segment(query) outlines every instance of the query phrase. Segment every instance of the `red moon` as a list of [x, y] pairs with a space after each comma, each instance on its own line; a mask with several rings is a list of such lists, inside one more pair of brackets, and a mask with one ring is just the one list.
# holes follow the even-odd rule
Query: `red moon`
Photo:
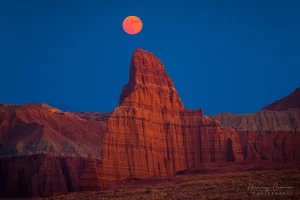
[[136, 16], [129, 16], [125, 18], [122, 25], [125, 32], [132, 35], [139, 33], [142, 29], [142, 24], [143, 26], [141, 19]]

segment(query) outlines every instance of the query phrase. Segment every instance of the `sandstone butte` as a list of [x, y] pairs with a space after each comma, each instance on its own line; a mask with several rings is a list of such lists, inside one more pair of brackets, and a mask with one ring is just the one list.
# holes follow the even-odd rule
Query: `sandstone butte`
[[102, 166], [100, 170], [100, 177], [103, 182], [108, 181], [136, 177], [144, 178], [158, 176], [171, 176], [177, 171], [194, 166], [203, 162], [210, 162], [243, 161], [243, 157], [237, 134], [233, 129], [225, 129], [221, 128], [217, 121], [211, 119], [203, 114], [201, 109], [193, 111], [184, 109], [183, 103], [181, 101], [172, 81], [167, 74], [161, 61], [156, 58], [154, 54], [148, 52], [138, 48], [134, 53], [131, 62], [129, 80], [122, 90], [119, 101], [119, 105], [108, 118], [107, 133], [104, 137], [102, 148]]
[[[100, 185], [104, 186], [113, 181], [129, 178], [142, 178], [170, 176], [181, 170], [194, 167], [202, 163], [219, 162], [238, 162], [259, 160], [282, 161], [300, 161], [299, 150], [299, 118], [300, 112], [292, 106], [281, 106], [295, 109], [286, 111], [270, 111], [264, 110], [251, 115], [241, 115], [225, 114], [209, 117], [204, 115], [202, 109], [196, 110], [185, 109], [181, 101], [172, 81], [167, 74], [161, 61], [151, 53], [141, 49], [136, 49], [131, 59], [129, 81], [123, 88], [119, 101], [119, 106], [111, 113], [99, 113], [95, 112], [83, 113], [74, 113], [64, 112], [42, 103], [21, 105], [4, 104], [0, 105], [0, 171], [0, 196], [16, 197], [47, 196], [54, 194], [84, 190], [99, 190]], [[298, 102], [289, 100], [284, 102]]]

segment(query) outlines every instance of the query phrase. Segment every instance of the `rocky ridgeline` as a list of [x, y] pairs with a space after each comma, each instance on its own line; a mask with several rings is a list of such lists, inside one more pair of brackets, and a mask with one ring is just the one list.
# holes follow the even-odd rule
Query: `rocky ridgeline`
[[107, 122], [109, 117], [112, 113], [110, 112], [73, 112], [71, 113], [83, 119], [87, 120], [91, 120], [98, 121]]
[[21, 105], [13, 104], [0, 104], [0, 112], [11, 111], [9, 110], [14, 110], [20, 106]]
[[262, 110], [280, 111], [284, 111], [289, 109], [292, 108], [296, 109], [300, 109], [300, 88], [299, 86], [296, 90], [287, 96], [283, 98], [278, 100], [271, 104], [264, 107]]
[[28, 155], [37, 154], [41, 152], [50, 154], [54, 156], [81, 156], [85, 157], [92, 151], [96, 158], [100, 158], [101, 154], [101, 145], [103, 136], [106, 132], [106, 123], [95, 121], [90, 121], [84, 120], [72, 114], [66, 112], [62, 112], [45, 104], [27, 104], [19, 106], [13, 110], [0, 111], [0, 156], [7, 156]]

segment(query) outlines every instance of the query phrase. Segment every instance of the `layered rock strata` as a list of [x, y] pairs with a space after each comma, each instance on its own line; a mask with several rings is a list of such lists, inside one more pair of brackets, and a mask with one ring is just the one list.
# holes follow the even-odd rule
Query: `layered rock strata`
[[218, 115], [210, 116], [213, 118], [220, 121], [222, 127], [235, 129], [238, 133], [239, 139], [242, 149], [243, 155], [245, 160], [260, 160], [283, 161], [300, 161], [300, 109], [298, 109], [300, 104], [300, 90], [298, 87], [293, 93], [265, 107], [261, 111], [251, 114], [239, 114], [223, 113]]
[[92, 153], [89, 153], [85, 168], [82, 174], [80, 181], [80, 190], [83, 191], [99, 191], [101, 188], [100, 180], [98, 176], [98, 172], [95, 159], [93, 157]]
[[250, 132], [244, 131], [242, 132], [238, 132], [239, 140], [242, 148], [244, 159], [249, 161], [258, 160], [268, 160], [278, 162], [296, 161], [300, 161], [300, 132], [294, 132], [294, 133], [275, 131], [266, 133], [256, 132]]
[[102, 138], [106, 131], [106, 123], [97, 121], [88, 121], [67, 112], [63, 112], [57, 109], [44, 104], [28, 104], [16, 106], [12, 105], [2, 105], [0, 107], [0, 156], [33, 155], [31, 154], [47, 153], [56, 156], [80, 156], [87, 157], [88, 152], [93, 152], [96, 157], [100, 159]]
[[191, 167], [202, 162], [235, 161], [241, 161], [243, 160], [236, 133], [231, 129], [221, 129], [218, 123], [203, 115], [202, 110], [196, 111], [191, 111], [185, 110], [172, 81], [168, 76], [161, 61], [156, 58], [153, 54], [137, 48], [134, 53], [131, 61], [130, 68], [129, 82], [124, 86], [120, 96], [119, 105], [110, 116], [108, 120], [108, 131], [104, 138], [102, 146], [102, 168], [100, 173], [102, 181], [111, 180], [118, 180], [133, 177], [138, 177], [142, 178], [147, 177], [173, 175], [176, 171]]
[[[38, 154], [40, 155], [22, 156], [0, 159], [0, 197], [30, 197], [39, 196], [44, 197], [57, 194], [80, 191], [80, 179], [84, 169], [88, 162], [87, 162], [86, 158], [70, 157], [55, 157], [44, 154]], [[97, 165], [100, 166], [100, 161], [96, 160]]]
[[222, 127], [227, 128], [234, 128], [235, 130], [243, 132], [244, 131], [259, 132], [263, 133], [283, 131], [281, 132], [300, 132], [300, 109], [291, 108], [285, 111], [274, 111], [264, 110], [251, 114], [241, 114], [223, 113], [211, 116], [211, 118], [215, 119], [220, 121]]

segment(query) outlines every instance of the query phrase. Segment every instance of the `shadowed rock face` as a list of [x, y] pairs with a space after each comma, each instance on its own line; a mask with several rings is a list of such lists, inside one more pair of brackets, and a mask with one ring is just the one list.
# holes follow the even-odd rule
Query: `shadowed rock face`
[[[164, 176], [173, 175], [176, 171], [205, 162], [230, 161], [242, 161], [243, 159], [236, 132], [232, 129], [221, 129], [217, 122], [202, 114], [202, 110], [194, 111], [185, 110], [172, 81], [168, 76], [161, 61], [156, 58], [153, 54], [137, 48], [134, 53], [131, 60], [129, 81], [124, 87], [120, 96], [119, 106], [114, 111], [108, 118], [108, 132], [104, 138], [102, 150], [102, 161], [101, 178], [103, 181], [110, 180], [116, 180], [134, 177], [141, 177]], [[228, 138], [231, 142], [229, 145]]]
[[300, 161], [300, 132], [293, 133], [285, 132], [281, 132], [275, 131], [266, 133], [252, 132], [238, 132], [240, 142], [245, 160], [260, 160], [283, 161]]
[[39, 196], [43, 197], [68, 192], [73, 192], [80, 191], [80, 177], [87, 163], [85, 158], [71, 157], [52, 157], [48, 155], [38, 154], [40, 155], [23, 156], [0, 159], [0, 197], [26, 197]]
[[300, 87], [293, 92], [287, 96], [279, 100], [278, 100], [271, 104], [264, 107], [262, 110], [263, 110], [282, 111], [287, 110], [291, 108], [293, 108], [300, 109]]
[[98, 172], [96, 164], [96, 162], [93, 157], [92, 153], [89, 153], [85, 168], [82, 174], [80, 182], [80, 190], [83, 191], [98, 191], [101, 189], [100, 180], [98, 176]]

